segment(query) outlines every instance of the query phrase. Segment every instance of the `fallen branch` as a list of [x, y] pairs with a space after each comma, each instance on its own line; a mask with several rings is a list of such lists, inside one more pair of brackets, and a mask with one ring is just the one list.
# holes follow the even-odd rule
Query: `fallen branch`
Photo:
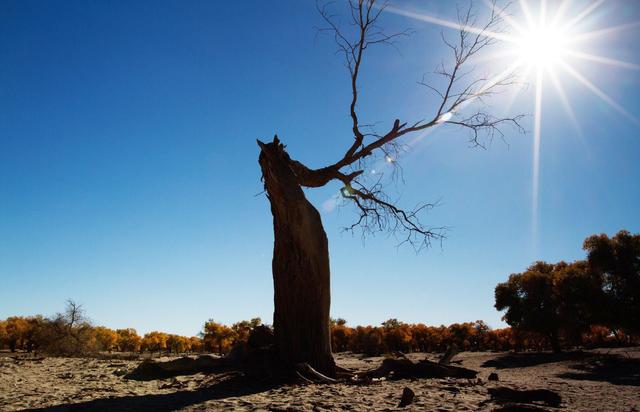
[[555, 392], [546, 389], [524, 390], [518, 390], [505, 387], [499, 387], [497, 388], [489, 388], [488, 391], [493, 400], [497, 400], [499, 402], [507, 402], [528, 403], [530, 404], [540, 402], [553, 407], [558, 407], [562, 401], [561, 396]]
[[149, 360], [143, 362], [131, 372], [124, 376], [125, 379], [144, 381], [168, 378], [183, 375], [191, 375], [203, 372], [208, 373], [228, 370], [231, 366], [227, 359], [223, 358], [216, 358], [206, 355], [196, 358], [184, 357], [170, 361], [160, 362]]
[[385, 359], [380, 367], [371, 371], [365, 373], [365, 378], [378, 378], [387, 377], [391, 379], [426, 378], [443, 378], [447, 377], [472, 379], [476, 377], [478, 372], [473, 370], [461, 367], [445, 365], [425, 360], [415, 363], [405, 358], [399, 359]]

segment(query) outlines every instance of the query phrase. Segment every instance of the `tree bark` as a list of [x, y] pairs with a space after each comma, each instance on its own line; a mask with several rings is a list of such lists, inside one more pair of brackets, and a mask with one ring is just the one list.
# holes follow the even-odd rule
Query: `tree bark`
[[274, 333], [276, 348], [280, 358], [287, 366], [294, 367], [299, 363], [307, 363], [326, 376], [336, 377], [335, 363], [331, 352], [329, 311], [330, 307], [330, 277], [328, 244], [319, 213], [306, 198], [292, 166], [292, 161], [277, 138], [271, 143], [259, 143], [261, 150], [259, 161], [262, 171], [265, 187], [271, 206], [274, 229], [274, 251], [272, 265], [274, 285]]

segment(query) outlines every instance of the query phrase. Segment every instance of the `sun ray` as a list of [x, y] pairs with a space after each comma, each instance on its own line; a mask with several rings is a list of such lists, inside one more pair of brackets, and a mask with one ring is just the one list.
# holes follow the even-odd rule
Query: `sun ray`
[[596, 0], [576, 16], [567, 23], [563, 25], [563, 31], [568, 31], [576, 25], [581, 21], [587, 17], [605, 1], [603, 0]]
[[[520, 65], [522, 65], [522, 60], [520, 59], [515, 62], [509, 66], [504, 70], [490, 79], [486, 81], [482, 87], [477, 91], [476, 90], [475, 96], [479, 96], [483, 94], [488, 90], [515, 72]], [[458, 111], [474, 101], [476, 97], [472, 97], [462, 104], [458, 106]]]
[[[505, 99], [504, 104], [504, 110], [509, 113], [516, 99], [520, 93], [522, 89], [515, 89], [510, 95], [509, 97]], [[525, 79], [529, 78], [532, 68], [530, 65], [525, 65], [519, 64], [521, 65], [514, 70], [524, 67], [524, 71], [518, 75], [518, 78]]]
[[[510, 75], [522, 64], [520, 59], [509, 66], [504, 70], [490, 79], [486, 81], [484, 85], [476, 92], [476, 96], [482, 95], [485, 91], [493, 87], [498, 83], [506, 78]], [[432, 128], [428, 128], [425, 132], [420, 134], [407, 143], [409, 147], [414, 145], [428, 135], [432, 130]], [[457, 111], [458, 113], [465, 107], [474, 101], [476, 99], [472, 97], [466, 101], [458, 106]], [[452, 117], [455, 113], [445, 113], [440, 116], [445, 116], [448, 114]], [[445, 122], [439, 122], [435, 125], [443, 124]]]
[[604, 36], [610, 34], [640, 26], [640, 20], [635, 22], [627, 23], [602, 29], [578, 34], [570, 36], [567, 40], [567, 43], [574, 43], [592, 39], [596, 37]]
[[[605, 0], [591, 0], [584, 6], [574, 12], [575, 3], [570, 0], [559, 0], [551, 2], [547, 0], [518, 0], [520, 12], [516, 18], [497, 6], [490, 0], [483, 0], [485, 6], [496, 16], [500, 17], [510, 33], [484, 29], [428, 15], [389, 6], [387, 11], [410, 18], [448, 28], [487, 36], [507, 43], [503, 49], [472, 58], [474, 64], [502, 65], [495, 70], [501, 72], [489, 80], [475, 93], [479, 95], [512, 74], [519, 79], [531, 78], [534, 89], [534, 116], [533, 120], [531, 202], [531, 228], [533, 251], [537, 254], [538, 242], [540, 194], [543, 93], [547, 83], [553, 85], [556, 92], [553, 97], [560, 100], [567, 118], [580, 138], [582, 145], [586, 143], [572, 104], [559, 76], [559, 70], [566, 72], [580, 84], [589, 90], [618, 112], [635, 123], [640, 125], [640, 120], [576, 69], [571, 63], [577, 63], [609, 66], [623, 69], [640, 70], [639, 64], [595, 54], [589, 41], [593, 39], [599, 40], [613, 34], [640, 26], [640, 20], [588, 31], [587, 27], [593, 22]], [[508, 112], [522, 89], [512, 91], [502, 102]], [[454, 113], [441, 114], [442, 119], [456, 115], [476, 100], [473, 95], [456, 109]], [[415, 138], [410, 142], [410, 146], [424, 139], [426, 133]], [[441, 120], [437, 125], [447, 123]]]
[[557, 92], [565, 111], [578, 134], [582, 137], [582, 132], [576, 117], [572, 108], [570, 104], [567, 96], [562, 85], [554, 71], [550, 71], [546, 74], [548, 74]]
[[532, 185], [532, 233], [534, 245], [534, 249], [537, 249], [538, 227], [539, 184], [540, 160], [541, 131], [542, 103], [542, 94], [543, 72], [542, 68], [538, 68], [536, 75], [536, 85], [535, 100], [534, 119], [533, 162]]
[[473, 57], [467, 61], [474, 65], [490, 61], [496, 61], [497, 59], [501, 59], [511, 57], [515, 54], [512, 50], [502, 50], [500, 51], [495, 51], [481, 55], [480, 54], [472, 56]]
[[626, 109], [616, 102], [609, 96], [603, 91], [585, 77], [574, 68], [565, 62], [561, 62], [561, 67], [575, 78], [581, 83], [613, 108], [626, 117], [635, 123], [640, 124], [640, 122], [637, 117], [628, 112]]
[[491, 10], [495, 12], [499, 16], [512, 28], [516, 30], [519, 34], [523, 34], [525, 32], [525, 28], [514, 19], [510, 15], [506, 13], [504, 8], [500, 8], [496, 7], [495, 3], [489, 0], [484, 0], [484, 4]]
[[570, 4], [570, 0], [563, 0], [560, 4], [558, 8], [557, 8], [551, 21], [550, 24], [553, 27], [557, 26], [558, 24], [564, 16], [569, 4]]
[[603, 64], [622, 68], [638, 70], [640, 69], [640, 65], [615, 59], [605, 57], [578, 51], [576, 50], [565, 50], [565, 54], [571, 56], [576, 57], [580, 59], [592, 61]]
[[426, 22], [449, 28], [468, 32], [470, 33], [479, 34], [499, 40], [510, 42], [514, 41], [513, 37], [509, 35], [476, 27], [469, 25], [465, 25], [455, 22], [439, 18], [424, 14], [413, 12], [392, 6], [388, 6], [384, 9], [391, 13], [407, 17], [412, 19]]
[[533, 15], [529, 8], [528, 4], [526, 0], [519, 0], [520, 7], [528, 24], [530, 27], [535, 25], [535, 22], [533, 18]]

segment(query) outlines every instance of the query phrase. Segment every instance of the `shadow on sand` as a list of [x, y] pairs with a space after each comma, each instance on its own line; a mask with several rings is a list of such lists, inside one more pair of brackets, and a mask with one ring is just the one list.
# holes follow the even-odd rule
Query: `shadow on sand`
[[481, 365], [483, 367], [492, 367], [498, 369], [505, 369], [529, 367], [550, 363], [569, 361], [582, 361], [596, 356], [595, 354], [579, 351], [573, 352], [554, 353], [548, 352], [520, 353], [511, 353], [492, 359], [488, 360]]
[[46, 411], [51, 412], [74, 411], [156, 411], [160, 412], [171, 411], [212, 400], [218, 400], [233, 397], [244, 396], [263, 392], [280, 387], [272, 381], [258, 381], [253, 377], [238, 374], [220, 382], [194, 390], [185, 390], [164, 394], [129, 396], [96, 399], [77, 403], [71, 403], [35, 409], [28, 409], [28, 411]]
[[597, 381], [602, 381], [611, 383], [617, 385], [623, 385], [640, 386], [640, 359], [631, 358], [621, 355], [602, 355], [590, 359], [586, 362], [573, 365], [570, 367], [580, 372], [570, 372], [559, 374], [559, 377], [567, 379]]

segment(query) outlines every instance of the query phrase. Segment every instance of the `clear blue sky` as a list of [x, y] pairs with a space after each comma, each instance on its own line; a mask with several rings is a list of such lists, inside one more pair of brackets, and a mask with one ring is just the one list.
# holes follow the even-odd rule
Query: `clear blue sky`
[[[271, 272], [272, 222], [267, 199], [262, 194], [256, 139], [269, 139], [277, 132], [293, 157], [315, 167], [336, 161], [351, 142], [348, 112], [349, 90], [347, 73], [330, 38], [315, 33], [321, 23], [313, 1], [131, 1], [68, 1], [48, 2], [19, 0], [0, 3], [0, 316], [56, 313], [70, 297], [83, 304], [94, 322], [115, 328], [133, 327], [142, 333], [157, 329], [192, 336], [209, 317], [226, 323], [257, 316], [270, 323], [273, 309]], [[340, 231], [354, 216], [350, 206], [332, 210], [326, 204], [340, 187], [336, 184], [306, 193], [321, 211], [330, 243], [332, 278], [332, 316], [346, 318], [350, 324], [377, 324], [389, 318], [437, 324], [483, 319], [493, 326], [501, 326], [500, 314], [493, 309], [494, 285], [538, 259], [553, 261], [583, 258], [581, 242], [589, 234], [627, 229], [639, 233], [640, 173], [640, 128], [570, 76], [560, 76], [580, 126], [581, 134], [572, 126], [552, 86], [544, 84], [542, 112], [539, 214], [537, 236], [532, 226], [532, 134], [507, 133], [506, 144], [495, 140], [488, 150], [470, 149], [464, 130], [439, 128], [415, 146], [402, 159], [406, 184], [399, 187], [400, 205], [413, 206], [418, 200], [443, 200], [426, 223], [451, 227], [446, 242], [418, 255], [410, 248], [395, 248], [397, 241], [382, 234], [365, 240]], [[391, 30], [410, 27], [416, 32], [393, 48], [374, 49], [363, 66], [361, 111], [364, 121], [389, 126], [396, 117], [409, 121], [430, 115], [437, 100], [416, 82], [449, 55], [439, 39], [440, 27], [388, 13], [382, 21]], [[634, 116], [640, 116], [640, 71], [582, 61], [574, 66]], [[640, 64], [639, 26], [590, 41], [589, 50], [610, 57]], [[640, 20], [640, 5], [632, 1], [606, 2], [584, 24], [590, 30]], [[452, 2], [422, 1], [401, 3], [412, 10], [447, 19], [456, 18]], [[519, 93], [509, 112], [534, 114], [532, 88]], [[506, 113], [505, 96], [490, 101], [495, 113]], [[531, 115], [523, 123], [529, 132], [534, 129]], [[574, 2], [579, 10], [590, 3]]]

